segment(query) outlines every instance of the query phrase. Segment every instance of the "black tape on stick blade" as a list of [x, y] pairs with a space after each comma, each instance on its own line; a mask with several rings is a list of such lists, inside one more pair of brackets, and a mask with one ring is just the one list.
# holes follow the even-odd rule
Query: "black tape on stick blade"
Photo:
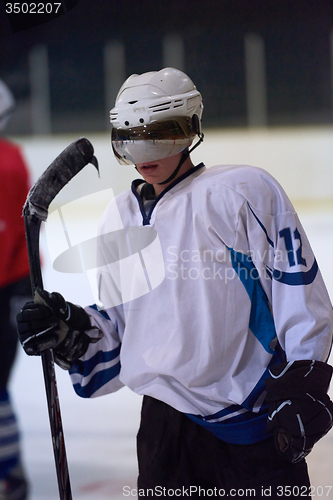
[[98, 163], [94, 153], [94, 149], [89, 140], [85, 138], [81, 138], [71, 144], [61, 153], [57, 157], [39, 178], [29, 192], [23, 210], [23, 215], [34, 215], [44, 221], [47, 219], [49, 205], [56, 196], [67, 183], [81, 170], [89, 163], [93, 164], [98, 171]]

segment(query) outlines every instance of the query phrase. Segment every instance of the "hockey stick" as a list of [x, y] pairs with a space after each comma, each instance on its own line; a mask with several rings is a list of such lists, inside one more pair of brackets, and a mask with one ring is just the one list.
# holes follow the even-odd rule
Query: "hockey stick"
[[[97, 160], [93, 154], [95, 149], [87, 139], [83, 138], [71, 144], [54, 160], [37, 181], [29, 192], [23, 210], [30, 271], [30, 276], [33, 296], [37, 287], [43, 288], [43, 284], [40, 261], [39, 244], [39, 237], [41, 222], [47, 220], [48, 209], [51, 202], [65, 185], [81, 170], [90, 162], [98, 169]], [[53, 446], [60, 500], [71, 500], [72, 498], [67, 460], [57, 387], [54, 365], [53, 352], [50, 348], [42, 353], [42, 363]]]

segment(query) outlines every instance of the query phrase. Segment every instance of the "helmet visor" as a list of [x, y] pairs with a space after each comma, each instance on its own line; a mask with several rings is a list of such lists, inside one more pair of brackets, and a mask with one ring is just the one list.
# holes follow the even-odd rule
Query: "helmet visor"
[[186, 117], [180, 117], [170, 120], [156, 121], [146, 125], [124, 129], [120, 128], [112, 128], [112, 148], [117, 159], [120, 164], [137, 164], [164, 158], [174, 155], [182, 151], [189, 146], [196, 134], [192, 126], [192, 120]]

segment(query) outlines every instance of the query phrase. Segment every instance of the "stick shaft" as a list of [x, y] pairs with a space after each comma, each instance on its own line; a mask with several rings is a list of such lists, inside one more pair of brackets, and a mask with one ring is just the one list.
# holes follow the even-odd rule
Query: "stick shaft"
[[[54, 366], [53, 353], [50, 348], [42, 353], [42, 363], [50, 425], [59, 492], [60, 500], [72, 500], [70, 481], [62, 423], [55, 371]], [[43, 288], [43, 283], [40, 262], [39, 243], [39, 239], [41, 220], [34, 215], [27, 214], [25, 217], [25, 228], [30, 270], [30, 276], [33, 296], [37, 286]]]
[[[29, 262], [31, 282], [33, 297], [37, 287], [43, 288], [39, 249], [39, 238], [41, 222], [47, 218], [49, 205], [62, 188], [81, 170], [89, 163], [92, 163], [98, 171], [98, 160], [93, 156], [94, 150], [90, 142], [86, 138], [81, 138], [70, 145], [57, 157], [45, 171], [30, 190], [23, 209]], [[42, 353], [42, 363], [53, 446], [60, 500], [72, 500], [71, 490], [62, 423], [54, 365], [53, 351], [49, 349]]]

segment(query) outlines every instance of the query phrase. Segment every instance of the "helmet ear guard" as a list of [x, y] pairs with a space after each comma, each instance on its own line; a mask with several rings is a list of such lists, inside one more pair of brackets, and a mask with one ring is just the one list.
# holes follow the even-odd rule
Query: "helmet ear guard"
[[200, 137], [201, 133], [201, 125], [200, 120], [197, 114], [194, 114], [192, 117], [192, 125], [193, 129], [198, 136]]
[[192, 118], [193, 129], [198, 136], [199, 140], [198, 141], [189, 151], [190, 154], [197, 146], [198, 146], [202, 143], [204, 139], [204, 135], [201, 129], [201, 122], [198, 116], [199, 115], [194, 114]]

